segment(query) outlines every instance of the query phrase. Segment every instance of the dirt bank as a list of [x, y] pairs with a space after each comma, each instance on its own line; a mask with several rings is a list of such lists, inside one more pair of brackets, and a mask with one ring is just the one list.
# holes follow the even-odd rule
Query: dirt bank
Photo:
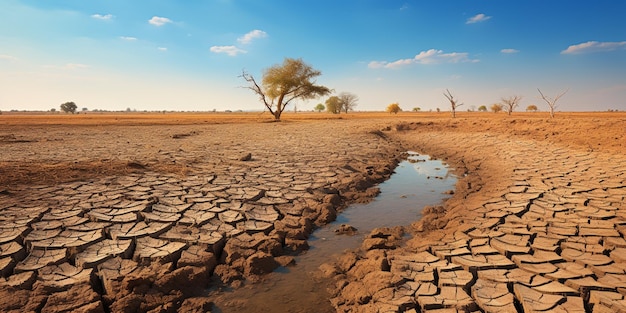
[[[504, 120], [497, 124], [480, 121], [463, 120], [408, 123], [400, 127], [403, 131], [390, 133], [391, 137], [399, 139], [407, 146], [446, 160], [465, 175], [458, 181], [456, 194], [441, 207], [427, 209], [424, 217], [412, 226], [413, 238], [405, 245], [388, 249], [375, 249], [358, 251], [322, 268], [328, 277], [334, 277], [337, 286], [332, 301], [338, 312], [423, 312], [445, 310], [453, 312], [469, 312], [479, 310], [487, 312], [528, 312], [532, 311], [599, 312], [623, 310], [626, 275], [625, 249], [626, 197], [626, 161], [621, 134], [624, 130], [624, 120], [535, 121], [529, 125], [537, 131], [518, 134], [519, 129], [529, 127], [524, 120]], [[599, 121], [604, 127], [602, 131], [594, 128]], [[546, 127], [555, 135], [544, 136]], [[486, 132], [475, 129], [488, 125]]]

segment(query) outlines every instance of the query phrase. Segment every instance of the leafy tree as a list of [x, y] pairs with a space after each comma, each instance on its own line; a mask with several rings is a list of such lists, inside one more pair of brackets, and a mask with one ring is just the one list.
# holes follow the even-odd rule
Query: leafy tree
[[538, 107], [535, 105], [529, 105], [526, 109], [527, 112], [536, 112], [538, 111]]
[[490, 107], [490, 108], [492, 112], [497, 113], [501, 112], [503, 109], [503, 105], [498, 103], [494, 104]]
[[260, 99], [276, 120], [280, 120], [281, 114], [289, 103], [294, 100], [299, 98], [305, 100], [312, 99], [329, 94], [331, 90], [325, 86], [315, 85], [315, 78], [321, 75], [321, 72], [312, 68], [301, 59], [285, 58], [282, 65], [278, 64], [272, 66], [264, 71], [261, 83], [260, 85], [253, 76], [244, 71], [241, 76], [248, 84], [246, 88], [251, 90], [258, 95]]
[[521, 102], [522, 97], [520, 96], [512, 96], [510, 97], [501, 99], [504, 107], [509, 115], [511, 115], [511, 114], [516, 107], [518, 107], [520, 100]]
[[399, 105], [398, 103], [391, 103], [393, 104], [389, 104], [386, 109], [387, 112], [396, 114], [402, 110]]
[[415, 107], [411, 110], [414, 112], [420, 112], [421, 110], [421, 108], [417, 107]]
[[73, 102], [66, 102], [62, 104], [61, 103], [60, 108], [61, 110], [66, 113], [70, 113], [74, 114], [75, 113], [77, 109], [77, 105]]
[[51, 108], [50, 111], [51, 112], [56, 112], [56, 109], [55, 108]]
[[482, 105], [478, 107], [478, 111], [482, 112], [486, 112], [487, 111], [487, 107], [484, 105]]
[[318, 112], [324, 111], [327, 108], [323, 105], [325, 104], [320, 103], [315, 106], [314, 110]]
[[88, 111], [88, 108], [82, 108], [83, 113], [84, 112]]
[[358, 96], [354, 94], [347, 92], [343, 92], [338, 96], [339, 98], [341, 107], [340, 109], [344, 111], [346, 114], [350, 110], [354, 110], [354, 109], [357, 105], [358, 100]]
[[557, 106], [557, 102], [564, 94], [568, 92], [569, 89], [556, 96], [555, 98], [552, 98], [544, 96], [544, 95], [538, 87], [538, 90], [542, 98], [548, 105], [550, 110], [550, 114], [551, 118], [554, 118], [554, 110], [555, 110]]
[[456, 108], [464, 104], [462, 103], [458, 103], [458, 100], [454, 99], [454, 98], [448, 89], [446, 89], [446, 91], [447, 93], [444, 92], [444, 96], [449, 100], [451, 107], [451, 111], [453, 119], [454, 118], [456, 114]]
[[336, 96], [332, 96], [326, 100], [326, 108], [327, 112], [335, 114], [339, 114], [340, 113], [342, 108], [340, 99]]

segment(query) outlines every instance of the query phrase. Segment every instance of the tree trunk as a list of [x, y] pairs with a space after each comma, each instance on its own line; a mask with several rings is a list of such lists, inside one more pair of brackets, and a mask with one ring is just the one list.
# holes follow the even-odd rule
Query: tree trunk
[[281, 94], [278, 99], [276, 110], [274, 113], [275, 120], [280, 120], [280, 117], [284, 109], [283, 101], [284, 97], [284, 94]]

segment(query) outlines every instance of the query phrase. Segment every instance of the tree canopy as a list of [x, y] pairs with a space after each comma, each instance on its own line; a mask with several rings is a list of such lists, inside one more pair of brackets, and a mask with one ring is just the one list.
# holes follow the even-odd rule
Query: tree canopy
[[490, 109], [495, 113], [498, 113], [502, 111], [503, 109], [503, 105], [498, 103], [491, 105]]
[[389, 104], [386, 109], [387, 112], [396, 114], [402, 110], [399, 105], [398, 103], [391, 103], [393, 104]]
[[296, 99], [308, 100], [329, 94], [331, 90], [324, 86], [316, 85], [315, 78], [321, 75], [321, 72], [312, 68], [301, 59], [285, 58], [282, 64], [277, 64], [272, 66], [264, 71], [262, 80], [260, 85], [253, 76], [244, 71], [241, 76], [249, 85], [244, 87], [249, 89], [258, 95], [260, 99], [276, 120], [280, 120], [281, 115], [289, 103]]
[[325, 103], [327, 112], [335, 114], [339, 114], [340, 113], [342, 108], [341, 104], [341, 100], [336, 96], [332, 96], [327, 99]]
[[320, 112], [325, 110], [326, 109], [324, 105], [325, 104], [320, 103], [318, 104], [314, 107], [314, 109], [315, 111]]
[[75, 113], [77, 109], [77, 105], [73, 102], [66, 102], [62, 104], [61, 103], [60, 108], [61, 110], [66, 113], [70, 113], [74, 114]]

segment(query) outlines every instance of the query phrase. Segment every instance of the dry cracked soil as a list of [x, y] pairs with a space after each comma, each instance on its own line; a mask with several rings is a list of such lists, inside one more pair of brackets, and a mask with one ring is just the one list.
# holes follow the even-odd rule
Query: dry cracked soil
[[[376, 184], [388, 178], [406, 150], [415, 150], [447, 161], [460, 177], [453, 196], [440, 206], [425, 208], [423, 218], [404, 228], [375, 229], [360, 247], [322, 265], [319, 272], [331, 285], [328, 302], [339, 312], [626, 312], [626, 134], [626, 113], [563, 113], [551, 120], [541, 113], [516, 115], [465, 113], [454, 119], [442, 114], [412, 113], [393, 115], [354, 113], [338, 117], [312, 114], [288, 114], [282, 123], [270, 123], [260, 115], [222, 118], [209, 115], [150, 115], [54, 116], [0, 115], [0, 312], [205, 312], [217, 310], [207, 288], [236, 288], [253, 284], [280, 266], [293, 266], [293, 256], [307, 249], [307, 238], [314, 228], [330, 222], [350, 203], [364, 202], [376, 195]], [[410, 239], [400, 242], [403, 233], [410, 233]]]

